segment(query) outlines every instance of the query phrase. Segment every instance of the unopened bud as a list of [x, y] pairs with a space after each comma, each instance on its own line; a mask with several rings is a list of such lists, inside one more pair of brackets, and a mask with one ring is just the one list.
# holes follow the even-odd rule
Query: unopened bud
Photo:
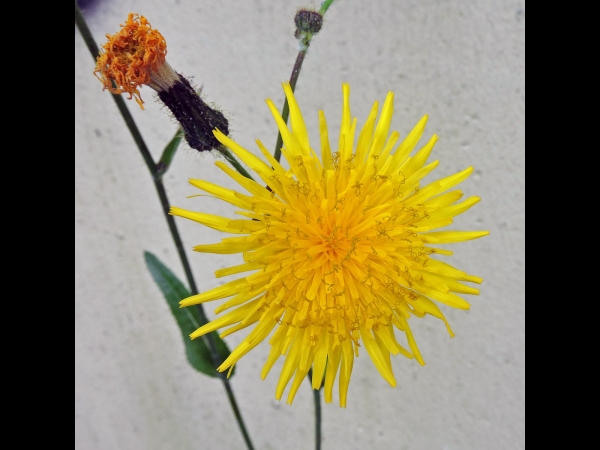
[[308, 33], [315, 34], [319, 32], [322, 26], [323, 22], [323, 16], [319, 12], [312, 10], [300, 9], [296, 14], [294, 20], [296, 27], [296, 37], [299, 38], [300, 33]]

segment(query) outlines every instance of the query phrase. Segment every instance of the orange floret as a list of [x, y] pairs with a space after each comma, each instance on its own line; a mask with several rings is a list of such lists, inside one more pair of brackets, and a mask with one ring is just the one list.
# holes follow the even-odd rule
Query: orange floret
[[[126, 23], [121, 25], [122, 29], [112, 36], [107, 34], [108, 42], [103, 46], [103, 50], [98, 57], [94, 74], [103, 83], [104, 88], [115, 94], [128, 93], [130, 100], [133, 96], [143, 110], [143, 104], [138, 87], [151, 82], [151, 72], [158, 72], [165, 62], [166, 52], [166, 42], [163, 36], [157, 30], [153, 30], [146, 18], [134, 13], [130, 13]], [[116, 83], [117, 87], [113, 89], [112, 80]]]

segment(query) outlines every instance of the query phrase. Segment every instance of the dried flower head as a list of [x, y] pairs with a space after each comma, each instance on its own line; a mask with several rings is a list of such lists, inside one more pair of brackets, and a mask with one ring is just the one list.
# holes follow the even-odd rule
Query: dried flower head
[[126, 22], [117, 34], [107, 35], [108, 41], [103, 47], [101, 53], [98, 57], [94, 74], [103, 83], [104, 88], [115, 94], [128, 93], [130, 100], [133, 96], [141, 108], [144, 109], [140, 93], [138, 88], [143, 85], [147, 85], [158, 92], [159, 98], [171, 111], [183, 129], [186, 140], [191, 147], [199, 151], [206, 151], [216, 148], [220, 148], [220, 144], [211, 131], [216, 128], [228, 135], [228, 121], [221, 112], [205, 103], [196, 92], [186, 78], [175, 72], [165, 59], [167, 51], [165, 38], [157, 30], [153, 29], [145, 17], [131, 12]]
[[[121, 30], [112, 36], [107, 34], [108, 41], [102, 48], [101, 54], [97, 58], [96, 68], [94, 72], [106, 89], [115, 94], [128, 93], [130, 100], [133, 96], [143, 110], [143, 102], [138, 88], [142, 85], [148, 85], [157, 90], [170, 86], [178, 77], [165, 60], [167, 51], [165, 39], [158, 30], [153, 29], [145, 17], [131, 12], [125, 24], [121, 25]], [[112, 81], [118, 86], [113, 88]]]

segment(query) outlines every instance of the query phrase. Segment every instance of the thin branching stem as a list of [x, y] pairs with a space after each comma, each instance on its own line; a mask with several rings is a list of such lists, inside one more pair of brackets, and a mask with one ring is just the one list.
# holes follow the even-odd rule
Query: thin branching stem
[[[300, 42], [299, 51], [293, 67], [289, 82], [293, 93], [295, 90], [296, 84], [299, 77], [303, 62], [314, 34], [308, 33], [300, 37]], [[279, 162], [281, 157], [281, 149], [283, 145], [282, 134], [279, 131], [277, 138], [274, 154], [274, 158]], [[286, 125], [289, 117], [289, 105], [286, 97], [281, 115], [281, 116]], [[334, 0], [325, 0], [322, 4], [318, 12], [323, 16], [324, 16], [328, 9], [330, 7]]]
[[[310, 41], [310, 39], [305, 47], [299, 51], [294, 65], [290, 79], [290, 85], [293, 93], [295, 90], [296, 82], [297, 82], [305, 55], [306, 55]], [[276, 146], [274, 153], [274, 157], [279, 163], [281, 156], [281, 150], [283, 143], [281, 132], [279, 132], [277, 138]], [[288, 120], [289, 114], [289, 105], [286, 97], [281, 115], [286, 125]]]
[[[166, 219], [190, 288], [190, 292], [195, 295], [198, 291], [184, 247], [176, 224], [173, 216], [169, 214], [170, 205], [162, 179], [161, 174], [149, 151], [133, 118], [121, 96], [112, 94], [113, 98], [151, 174]], [[248, 450], [254, 450], [250, 437], [246, 428], [229, 381], [224, 373], [219, 372], [219, 377], [223, 383], [228, 397], [229, 402], [241, 431]], [[99, 53], [99, 49], [76, 2], [75, 3], [75, 22], [94, 60]], [[214, 334], [207, 334], [206, 339], [214, 363], [216, 368], [222, 362], [217, 349]], [[197, 305], [198, 314], [202, 325], [208, 322], [207, 318], [202, 305]]]
[[322, 15], [324, 15], [333, 2], [335, 0], [327, 0], [323, 2], [319, 11]]
[[321, 450], [322, 434], [322, 424], [321, 401], [321, 389], [312, 389], [312, 378], [313, 374], [312, 369], [310, 369], [307, 376], [307, 380], [311, 388], [313, 395], [315, 410], [315, 450]]
[[242, 175], [248, 179], [253, 180], [252, 176], [248, 173], [238, 160], [222, 146], [216, 149], [220, 154], [224, 156], [227, 161]]

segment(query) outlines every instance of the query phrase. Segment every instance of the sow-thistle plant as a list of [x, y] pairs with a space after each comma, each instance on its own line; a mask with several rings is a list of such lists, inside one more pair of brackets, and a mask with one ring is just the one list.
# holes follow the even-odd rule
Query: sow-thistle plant
[[[311, 145], [303, 117], [293, 93], [310, 41], [323, 27], [323, 16], [334, 0], [324, 0], [319, 10], [299, 9], [294, 19], [299, 50], [289, 83], [283, 84], [286, 99], [281, 115], [271, 100], [266, 101], [280, 132], [273, 155], [257, 140], [263, 159], [256, 156], [229, 137], [228, 121], [218, 109], [205, 103], [185, 77], [175, 71], [166, 61], [166, 39], [142, 16], [131, 12], [119, 31], [111, 36], [99, 51], [76, 4], [76, 22], [96, 62], [94, 74], [112, 94], [127, 94], [144, 110], [140, 89], [145, 85], [153, 89], [178, 122], [190, 147], [200, 151], [217, 150], [235, 169], [218, 160], [215, 164], [241, 187], [235, 191], [204, 180], [191, 179], [190, 184], [232, 206], [231, 218], [171, 207], [162, 180], [181, 137], [169, 143], [159, 163], [155, 163], [121, 97], [114, 98], [152, 174], [191, 292], [151, 254], [149, 267], [173, 311], [197, 304], [197, 315], [174, 314], [182, 330], [193, 331], [185, 344], [190, 364], [208, 375], [219, 374], [248, 449], [254, 449], [227, 378], [241, 358], [266, 339], [272, 348], [260, 375], [264, 379], [280, 357], [284, 359], [274, 395], [279, 400], [291, 382], [286, 401], [291, 404], [303, 380], [310, 374], [315, 401], [316, 449], [321, 449], [320, 391], [323, 387], [326, 402], [332, 403], [334, 383], [338, 384], [340, 406], [346, 407], [354, 359], [366, 352], [383, 378], [392, 386], [396, 386], [391, 355], [401, 355], [424, 364], [408, 319], [430, 315], [442, 320], [450, 336], [454, 335], [438, 304], [460, 309], [470, 308], [462, 294], [479, 294], [478, 289], [464, 283], [482, 283], [482, 278], [464, 272], [437, 258], [453, 253], [438, 246], [483, 237], [488, 231], [439, 231], [479, 201], [477, 196], [461, 201], [463, 193], [454, 188], [472, 173], [472, 168], [427, 184], [422, 180], [438, 166], [438, 161], [426, 163], [438, 138], [434, 134], [424, 146], [414, 151], [425, 129], [426, 115], [402, 141], [398, 132], [390, 132], [394, 95], [390, 91], [380, 111], [377, 101], [359, 132], [350, 112], [350, 85], [343, 84], [343, 105], [339, 139], [331, 146], [324, 112], [319, 112], [320, 149]], [[242, 254], [237, 265], [215, 271], [216, 277], [235, 277], [231, 281], [199, 294], [173, 216], [183, 217], [231, 235], [217, 244], [197, 245], [194, 251], [217, 254]], [[223, 329], [221, 338], [250, 327], [240, 344], [231, 353], [213, 332]], [[217, 300], [225, 301], [215, 310], [220, 317], [208, 323], [201, 304]], [[230, 151], [256, 174], [256, 182]], [[281, 151], [286, 161], [280, 164]]]
[[[438, 166], [438, 161], [426, 163], [438, 138], [434, 135], [420, 150], [410, 156], [423, 133], [427, 119], [426, 115], [398, 145], [399, 133], [389, 133], [393, 110], [393, 92], [388, 94], [378, 121], [378, 105], [376, 101], [356, 140], [357, 120], [350, 117], [350, 85], [344, 84], [341, 128], [337, 146], [331, 149], [324, 113], [319, 111], [321, 159], [310, 144], [304, 120], [289, 83], [283, 85], [290, 110], [291, 125], [289, 129], [271, 100], [266, 101], [284, 140], [283, 154], [290, 168], [283, 167], [258, 140], [262, 160], [216, 129], [214, 136], [257, 174], [264, 184], [247, 179], [220, 162], [215, 164], [241, 186], [243, 191], [231, 190], [203, 180], [190, 179], [190, 184], [237, 208], [238, 220], [172, 207], [170, 213], [238, 237], [225, 237], [221, 243], [195, 246], [194, 250], [205, 253], [226, 254], [242, 253], [243, 263], [214, 272], [217, 278], [251, 272], [223, 285], [181, 301], [181, 307], [228, 298], [215, 312], [231, 311], [193, 332], [191, 339], [227, 326], [222, 337], [254, 325], [252, 330], [217, 370], [228, 371], [245, 355], [274, 332], [269, 340], [271, 350], [261, 374], [263, 380], [280, 356], [285, 359], [274, 396], [279, 400], [293, 377], [287, 400], [291, 404], [301, 383], [312, 367], [312, 388], [319, 389], [324, 378], [325, 402], [332, 402], [334, 380], [338, 377], [340, 406], [345, 407], [354, 360], [364, 349], [383, 378], [392, 386], [396, 386], [390, 355], [400, 354], [424, 364], [409, 323], [409, 318], [430, 315], [443, 320], [451, 336], [455, 336], [436, 302], [459, 309], [468, 309], [470, 304], [457, 294], [476, 294], [480, 291], [462, 282], [481, 283], [482, 279], [432, 257], [453, 253], [436, 245], [460, 242], [488, 235], [487, 231], [434, 231], [452, 224], [453, 218], [479, 202], [478, 196], [457, 203], [464, 193], [452, 189], [472, 173], [471, 167], [456, 174], [422, 186], [422, 179]], [[406, 335], [408, 349], [396, 340], [396, 330]]]

